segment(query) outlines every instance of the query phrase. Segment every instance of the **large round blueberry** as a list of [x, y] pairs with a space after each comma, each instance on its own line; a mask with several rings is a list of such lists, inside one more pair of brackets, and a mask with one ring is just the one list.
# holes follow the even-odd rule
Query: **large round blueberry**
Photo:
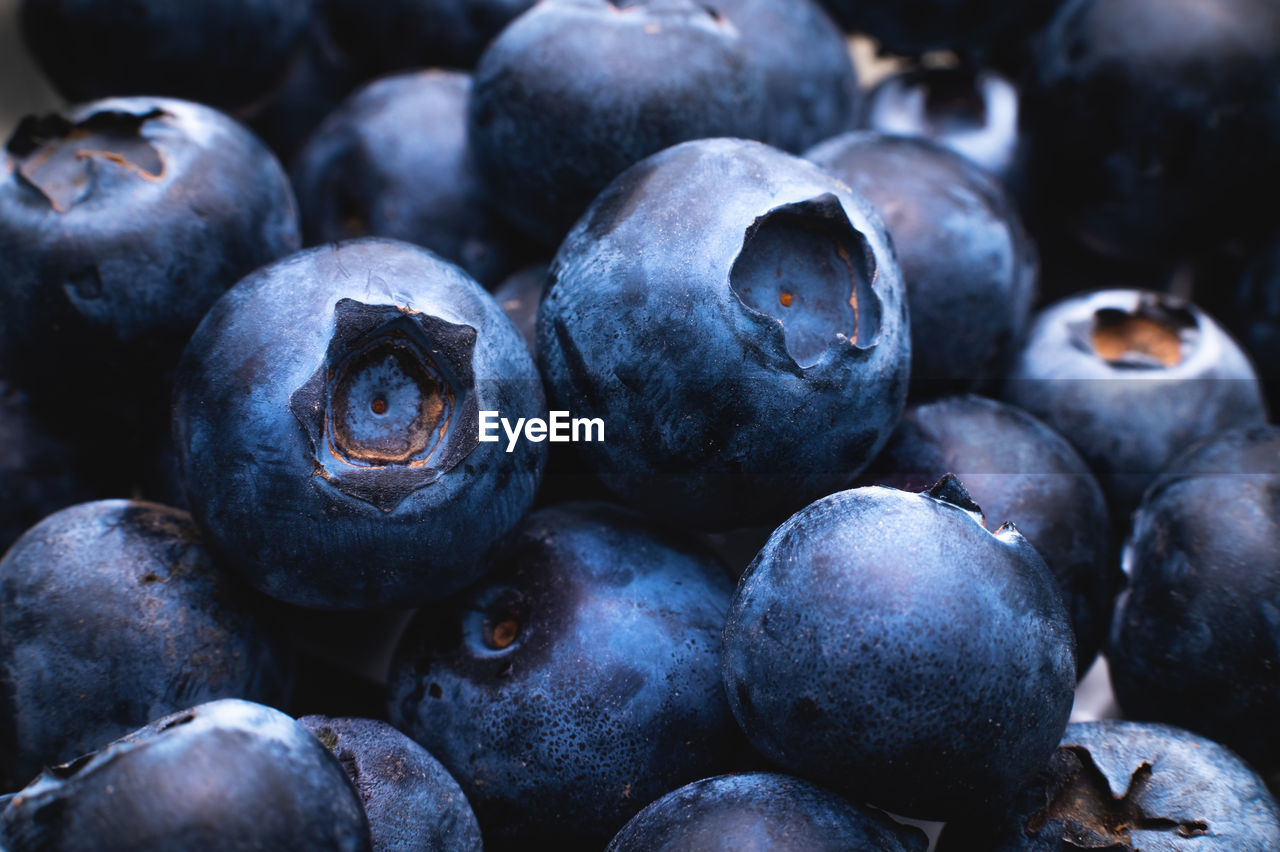
[[494, 411], [511, 420], [545, 416], [541, 385], [523, 340], [490, 296], [461, 270], [410, 244], [369, 238], [302, 252], [250, 275], [220, 299], [193, 336], [176, 377], [174, 428], [190, 506], [198, 522], [252, 584], [275, 598], [304, 606], [334, 609], [402, 608], [446, 595], [478, 577], [492, 548], [513, 528], [534, 499], [546, 445], [520, 440], [509, 453], [504, 442], [479, 441], [480, 412]]
[[892, 812], [926, 819], [946, 819], [999, 808], [1045, 763], [1067, 724], [1075, 683], [1074, 637], [1053, 576], [1033, 548], [1009, 525], [992, 533], [983, 528], [977, 506], [950, 476], [923, 495], [876, 487], [845, 491], [816, 502], [788, 520], [773, 535], [741, 579], [725, 625], [724, 675], [731, 708], [754, 747], [780, 767]]
[[1222, 240], [1235, 238], [1276, 221], [1256, 212], [1269, 206], [1280, 176], [1280, 6], [1271, 0], [1074, 0], [1063, 3], [1044, 35], [1023, 94], [1023, 127], [1037, 204], [1050, 209], [1087, 244], [1111, 254], [1154, 260], [1185, 258]]
[[427, 748], [458, 778], [477, 812], [487, 845], [553, 843], [556, 848], [600, 848], [632, 814], [664, 792], [727, 767], [740, 743], [719, 679], [720, 633], [732, 587], [723, 571], [709, 556], [669, 536], [652, 531], [633, 513], [605, 504], [577, 503], [541, 510], [528, 518], [511, 550], [493, 574], [452, 601], [420, 612], [398, 651], [391, 675], [390, 720]]
[[1171, 726], [1127, 721], [1106, 721], [1070, 724], [1053, 757], [1020, 794], [1013, 806], [995, 825], [948, 824], [938, 850], [966, 852], [977, 848], [994, 852], [1062, 852], [1079, 849], [1150, 850], [1173, 852], [1270, 852], [1280, 847], [1280, 808], [1260, 777], [1231, 751], [1212, 741]]
[[471, 87], [470, 77], [459, 72], [423, 71], [382, 79], [356, 92], [326, 119], [299, 155], [293, 173], [307, 241], [313, 244], [369, 235], [396, 238], [423, 245], [463, 268], [484, 285], [493, 286], [520, 261], [515, 233], [488, 206], [487, 196], [467, 149], [466, 109]]
[[289, 661], [281, 644], [269, 630], [248, 591], [232, 581], [214, 564], [187, 513], [150, 503], [111, 500], [78, 505], [53, 514], [22, 536], [0, 563], [0, 784], [26, 782], [45, 765], [72, 759], [158, 717], [203, 701], [230, 696], [280, 704], [289, 696]]
[[304, 849], [319, 852], [364, 852], [371, 849], [369, 829], [360, 801], [337, 760], [306, 729], [279, 711], [246, 701], [224, 700], [199, 705], [160, 719], [70, 763], [47, 769], [0, 812], [0, 845], [12, 852], [134, 852], [141, 849], [237, 852], [272, 849]]
[[1038, 260], [1034, 243], [1024, 230], [1013, 202], [988, 174], [959, 155], [923, 139], [854, 132], [833, 139], [807, 152], [806, 157], [827, 169], [872, 202], [884, 219], [900, 261], [908, 299], [912, 341], [911, 394], [922, 397], [983, 387], [1001, 379], [1026, 330], [1036, 289]]
[[877, 811], [855, 805], [811, 783], [780, 774], [758, 772], [714, 777], [689, 784], [658, 799], [630, 820], [608, 846], [607, 852], [737, 852], [741, 850], [857, 850], [861, 852], [924, 852], [927, 846], [926, 836], [918, 829], [898, 824]]
[[766, 93], [765, 116], [767, 128], [761, 140], [795, 154], [830, 137], [854, 128], [862, 96], [857, 75], [845, 37], [816, 0], [720, 0], [711, 6], [739, 30], [750, 64], [763, 73]]
[[575, 227], [555, 258], [538, 320], [538, 357], [555, 407], [605, 422], [605, 441], [576, 445], [608, 487], [657, 518], [696, 528], [770, 522], [852, 481], [887, 438], [903, 409], [909, 368], [910, 344], [901, 276], [885, 231], [867, 202], [818, 167], [761, 144], [738, 140], [702, 140], [677, 146], [638, 164], [612, 183]]
[[1230, 746], [1265, 772], [1280, 768], [1280, 588], [1280, 426], [1261, 426], [1226, 433], [1193, 446], [1162, 472], [1148, 490], [1136, 517], [1124, 561], [1129, 587], [1118, 601], [1108, 654], [1114, 690], [1127, 717], [1162, 721], [1191, 729]]
[[376, 852], [416, 852], [423, 849], [444, 852], [481, 852], [481, 832], [470, 806], [458, 783], [434, 757], [404, 734], [384, 722], [359, 718], [332, 718], [324, 716], [308, 716], [297, 720], [336, 756], [361, 798]]
[[0, 291], [5, 307], [0, 313], [0, 359], [5, 371], [36, 395], [62, 398], [63, 407], [76, 409], [80, 390], [96, 393], [105, 382], [127, 394], [173, 367], [190, 334], [213, 302], [243, 275], [298, 248], [300, 241], [295, 201], [285, 173], [265, 146], [231, 118], [202, 105], [152, 97], [96, 101], [60, 114], [26, 118], [9, 139], [0, 170]]
[[969, 159], [1000, 179], [1008, 187], [1014, 188], [1019, 175], [1019, 94], [1012, 81], [994, 71], [963, 68], [913, 68], [884, 78], [867, 95], [861, 118], [862, 126], [884, 134], [926, 138]]
[[1233, 427], [1263, 422], [1267, 418], [1259, 384], [1247, 358], [1214, 320], [1194, 305], [1170, 296], [1136, 290], [1109, 290], [1070, 297], [1043, 310], [1035, 319], [1026, 345], [1010, 373], [1003, 392], [1004, 399], [1023, 408], [1069, 439], [1097, 474], [1117, 519], [1123, 523], [1149, 482], [1178, 452], [1197, 440]]
[[715, 136], [764, 138], [766, 92], [762, 71], [751, 64], [748, 48], [733, 22], [697, 0], [634, 0], [616, 5], [608, 0], [547, 0], [520, 16], [487, 48], [476, 69], [470, 107], [470, 145], [499, 210], [530, 236], [551, 247], [557, 244], [593, 198], [616, 175], [643, 158], [682, 141]]
[[157, 94], [186, 98], [225, 108], [243, 107], [267, 94], [286, 73], [318, 0], [131, 0], [123, 6], [118, 0], [21, 0], [21, 29], [29, 49], [57, 90], [71, 101], [118, 95]]
[[862, 479], [870, 483], [913, 491], [925, 489], [947, 473], [954, 473], [983, 511], [988, 527], [1012, 521], [1055, 574], [1076, 634], [1078, 673], [1082, 675], [1106, 641], [1116, 584], [1112, 564], [1107, 506], [1102, 490], [1077, 452], [1066, 439], [1018, 408], [976, 396], [960, 396], [909, 407], [889, 442]]

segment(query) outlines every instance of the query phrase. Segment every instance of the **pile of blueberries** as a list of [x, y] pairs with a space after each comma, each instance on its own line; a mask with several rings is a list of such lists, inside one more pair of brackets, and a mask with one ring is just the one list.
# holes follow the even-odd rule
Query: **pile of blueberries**
[[[0, 794], [0, 850], [911, 850], [1159, 850], [1277, 852], [1280, 834], [1280, 428], [1267, 422], [1280, 387], [1280, 5], [1265, 0], [23, 0], [20, 21], [25, 47], [69, 105], [11, 128], [0, 167]], [[1078, 681], [1102, 656], [1123, 719], [1069, 723]], [[872, 85], [850, 49], [871, 42], [897, 69]]]

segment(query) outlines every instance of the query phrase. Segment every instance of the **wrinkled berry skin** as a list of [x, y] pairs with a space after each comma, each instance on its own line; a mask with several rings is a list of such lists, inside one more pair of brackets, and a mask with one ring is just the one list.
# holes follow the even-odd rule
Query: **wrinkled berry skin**
[[976, 506], [950, 476], [924, 495], [873, 486], [847, 491], [817, 501], [788, 520], [774, 534], [740, 580], [725, 626], [724, 677], [731, 708], [753, 746], [781, 768], [849, 796], [904, 816], [941, 820], [998, 809], [1045, 763], [1065, 728], [1072, 703], [1076, 669], [1072, 629], [1052, 575], [1034, 549], [1010, 526], [992, 533], [982, 528]]
[[[466, 147], [466, 110], [472, 82], [467, 74], [443, 71], [422, 71], [379, 80], [353, 94], [326, 119], [301, 152], [293, 173], [306, 239], [310, 245], [362, 236], [390, 237], [422, 245], [461, 267], [483, 284], [493, 287], [519, 262], [517, 238], [508, 225], [487, 208], [486, 193]], [[406, 128], [411, 128], [412, 144], [406, 144]]]
[[184, 98], [226, 109], [242, 107], [262, 97], [285, 75], [313, 12], [313, 0], [160, 0], [131, 0], [126, 7], [111, 0], [23, 0], [20, 20], [26, 45], [54, 86], [67, 100], [80, 101], [116, 95], [157, 94]]
[[509, 23], [534, 4], [534, 0], [386, 0], [373, 4], [360, 0], [327, 0], [325, 9], [342, 49], [350, 56], [365, 77], [373, 77], [412, 68], [433, 67], [468, 69], [474, 66], [484, 49]]
[[1106, 640], [1117, 583], [1111, 567], [1108, 507], [1101, 489], [1080, 456], [1066, 439], [1017, 407], [972, 395], [946, 398], [908, 408], [890, 440], [863, 478], [864, 482], [916, 492], [925, 489], [949, 472], [955, 474], [982, 510], [989, 529], [1011, 521], [1038, 552], [1055, 575], [1077, 638], [1077, 675], [1083, 675]]
[[847, 31], [867, 34], [875, 39], [884, 53], [913, 56], [934, 50], [951, 50], [970, 60], [980, 61], [989, 55], [1008, 51], [1009, 43], [1024, 39], [1046, 20], [1061, 0], [1024, 0], [1020, 2], [1005, 0], [824, 0], [825, 5]]
[[1061, 852], [1078, 849], [1159, 850], [1170, 852], [1270, 852], [1280, 847], [1280, 808], [1260, 777], [1231, 751], [1208, 739], [1168, 725], [1128, 721], [1110, 720], [1070, 724], [1054, 756], [1019, 796], [993, 833], [991, 825], [948, 824], [943, 832], [938, 852], [967, 852], [976, 848], [998, 852]]
[[77, 505], [53, 514], [24, 534], [0, 562], [0, 773], [13, 787], [30, 779], [44, 765], [69, 760], [151, 720], [202, 701], [234, 697], [279, 704], [288, 699], [292, 663], [247, 590], [224, 575], [210, 557], [187, 513], [152, 503], [112, 500]]
[[17, 795], [0, 815], [0, 844], [12, 852], [83, 850], [87, 852], [129, 852], [140, 849], [244, 850], [297, 849], [360, 852], [370, 851], [369, 829], [360, 802], [337, 760], [306, 729], [279, 711], [247, 701], [223, 700], [199, 705], [158, 720], [64, 766], [48, 769]]
[[1127, 717], [1156, 720], [1188, 728], [1233, 748], [1263, 772], [1280, 768], [1280, 732], [1275, 724], [1280, 715], [1280, 549], [1277, 528], [1280, 506], [1280, 427], [1260, 426], [1226, 433], [1195, 445], [1162, 472], [1147, 491], [1125, 551], [1128, 590], [1119, 598], [1108, 652], [1113, 688]]
[[1195, 441], [1230, 428], [1264, 422], [1267, 417], [1259, 383], [1245, 355], [1216, 322], [1196, 306], [1168, 295], [1134, 290], [1107, 290], [1073, 296], [1047, 307], [1035, 317], [1026, 345], [1010, 372], [1002, 393], [1004, 399], [1028, 411], [1071, 441], [1095, 473], [1121, 526], [1154, 476], [1178, 453]]
[[818, 167], [758, 143], [724, 139], [690, 142], [665, 151], [628, 170], [598, 197], [554, 258], [538, 321], [538, 357], [554, 407], [606, 421], [606, 442], [574, 445], [606, 485], [633, 505], [666, 521], [700, 529], [770, 523], [814, 499], [849, 484], [887, 439], [904, 406], [911, 349], [901, 276], [885, 230], [867, 202]]
[[1018, 189], [1020, 139], [1018, 130], [1019, 94], [1013, 83], [995, 71], [966, 68], [924, 68], [909, 70], [888, 76], [875, 85], [867, 94], [860, 121], [862, 127], [885, 134], [926, 138], [967, 158], [998, 178], [1007, 188]]
[[1003, 376], [1025, 333], [1035, 295], [1039, 264], [1035, 246], [1020, 222], [1015, 204], [994, 179], [963, 157], [926, 140], [864, 132], [842, 135], [806, 152], [806, 158], [827, 169], [875, 205], [891, 235], [901, 267], [907, 294], [912, 341], [911, 396], [923, 398], [989, 386]]
[[85, 450], [70, 436], [52, 428], [32, 405], [29, 395], [9, 382], [0, 378], [0, 556], [27, 529], [46, 516], [58, 510], [94, 498], [100, 485], [83, 470]]
[[742, 745], [726, 703], [719, 673], [720, 633], [731, 590], [727, 576], [708, 554], [647, 527], [636, 514], [604, 503], [574, 503], [542, 510], [529, 517], [501, 564], [486, 579], [439, 607], [421, 611], [398, 649], [390, 680], [390, 720], [433, 753], [459, 780], [476, 810], [488, 849], [514, 843], [550, 843], [556, 848], [599, 848], [640, 808], [668, 790], [726, 768]]
[[214, 301], [243, 275], [296, 249], [301, 243], [295, 201], [285, 173], [263, 143], [229, 117], [197, 103], [155, 98], [115, 98], [74, 107], [65, 114], [27, 118], [10, 137], [0, 168], [0, 292], [6, 308], [0, 313], [0, 365], [30, 392], [62, 398], [77, 396], [73, 389], [97, 390], [106, 381], [128, 393], [141, 380], [148, 382], [174, 366], [191, 332]]
[[1180, 258], [1275, 223], [1274, 217], [1257, 217], [1256, 210], [1268, 208], [1280, 176], [1280, 7], [1269, 0], [1075, 0], [1063, 3], [1044, 33], [1023, 92], [1022, 122], [1036, 202], [1057, 212], [1066, 228], [1099, 252], [1138, 259]]
[[764, 72], [767, 129], [762, 141], [796, 154], [830, 137], [854, 128], [862, 98], [857, 75], [844, 35], [816, 0], [720, 0], [713, 7], [726, 18], [739, 30], [751, 64]]
[[359, 795], [370, 826], [373, 849], [377, 852], [414, 852], [426, 849], [444, 852], [479, 852], [482, 848], [479, 826], [462, 790], [444, 767], [419, 745], [388, 724], [370, 719], [306, 716], [297, 721], [320, 740], [340, 762]]
[[756, 772], [713, 777], [689, 784], [662, 797], [637, 814], [614, 838], [605, 852], [732, 852], [745, 849], [856, 850], [863, 852], [926, 852], [928, 840], [919, 829], [901, 825], [878, 812], [855, 805], [809, 782], [776, 773]]
[[504, 442], [479, 443], [478, 412], [491, 409], [510, 419], [546, 416], [540, 382], [523, 341], [488, 293], [457, 267], [420, 248], [392, 240], [367, 238], [301, 252], [248, 276], [217, 302], [191, 340], [175, 380], [174, 433], [191, 511], [210, 538], [252, 585], [284, 602], [320, 609], [404, 608], [449, 594], [477, 578], [489, 553], [519, 521], [537, 490], [546, 444], [521, 441], [507, 454]]
[[647, 156], [686, 140], [723, 136], [764, 139], [766, 87], [762, 72], [751, 64], [748, 48], [733, 22], [693, 0], [636, 0], [620, 10], [607, 0], [554, 0], [536, 5], [506, 28], [485, 52], [475, 70], [470, 109], [469, 139], [476, 161], [502, 214], [537, 242], [554, 247], [595, 197], [618, 173]]

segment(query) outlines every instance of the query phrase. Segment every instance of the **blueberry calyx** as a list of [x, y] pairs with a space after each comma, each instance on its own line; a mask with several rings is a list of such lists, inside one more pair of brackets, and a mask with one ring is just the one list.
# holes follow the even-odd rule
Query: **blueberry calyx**
[[865, 237], [853, 227], [839, 199], [830, 192], [814, 198], [774, 208], [751, 222], [730, 273], [730, 287], [747, 310], [775, 321], [781, 332], [786, 352], [801, 369], [813, 367], [833, 343], [849, 343], [854, 351], [874, 350], [880, 336], [882, 304], [872, 285], [877, 273], [876, 262]]
[[1117, 795], [1087, 748], [1079, 746], [1059, 747], [1053, 760], [1053, 775], [1057, 784], [1044, 808], [1032, 815], [1026, 825], [1027, 834], [1035, 835], [1050, 821], [1061, 821], [1063, 828], [1062, 840], [1068, 847], [1084, 849], [1132, 848], [1132, 831], [1154, 831], [1173, 832], [1186, 839], [1209, 834], [1209, 826], [1204, 820], [1181, 820], [1151, 816], [1145, 813], [1140, 804], [1144, 788], [1149, 782], [1153, 769], [1151, 762], [1144, 761], [1131, 773], [1126, 791]]
[[922, 493], [923, 495], [958, 508], [973, 516], [985, 526], [985, 518], [980, 507], [968, 492], [955, 474], [947, 473], [931, 487]]
[[164, 157], [140, 132], [147, 122], [168, 115], [164, 110], [156, 108], [142, 113], [113, 110], [95, 112], [79, 123], [74, 123], [59, 113], [24, 117], [6, 144], [6, 150], [18, 163], [14, 171], [19, 180], [43, 196], [57, 213], [64, 213], [91, 194], [100, 161], [107, 161], [125, 169], [141, 179], [154, 182], [163, 179], [166, 168]]
[[290, 397], [290, 408], [311, 439], [317, 476], [347, 495], [372, 504], [389, 514], [410, 494], [436, 481], [465, 458], [478, 444], [478, 403], [475, 395], [472, 363], [477, 330], [394, 305], [367, 305], [352, 299], [341, 299], [335, 307], [335, 329], [323, 362], [311, 378]]
[[1092, 321], [1079, 324], [1072, 330], [1076, 345], [1119, 369], [1166, 369], [1179, 366], [1186, 360], [1198, 337], [1199, 327], [1194, 315], [1182, 301], [1164, 294], [1145, 293], [1131, 312], [1116, 308], [1102, 308], [1095, 312]]

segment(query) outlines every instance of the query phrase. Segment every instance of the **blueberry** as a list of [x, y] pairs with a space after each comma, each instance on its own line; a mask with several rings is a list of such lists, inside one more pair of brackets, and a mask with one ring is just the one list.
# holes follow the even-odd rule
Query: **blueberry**
[[915, 398], [983, 388], [1002, 377], [1025, 332], [1035, 294], [1038, 261], [1035, 246], [1022, 227], [1016, 207], [997, 182], [966, 159], [923, 139], [864, 133], [844, 134], [807, 152], [806, 157], [832, 172], [875, 205], [884, 219], [900, 261], [907, 294], [912, 341], [911, 392]]
[[1007, 814], [993, 826], [949, 824], [943, 832], [939, 850], [1007, 852], [1055, 852], [1070, 849], [1163, 850], [1170, 852], [1270, 852], [1280, 847], [1280, 808], [1258, 775], [1229, 750], [1209, 740], [1171, 726], [1125, 721], [1105, 721], [1071, 724], [1050, 761], [1019, 795]]
[[97, 396], [134, 393], [136, 384], [152, 384], [173, 365], [202, 315], [225, 290], [253, 269], [297, 249], [300, 243], [295, 200], [282, 168], [261, 142], [227, 116], [195, 103], [151, 98], [98, 100], [65, 113], [26, 118], [10, 138], [0, 171], [0, 291], [6, 307], [0, 314], [0, 364], [31, 393], [58, 398], [79, 417], [84, 409], [80, 391]]
[[373, 4], [359, 0], [327, 0], [325, 10], [340, 45], [366, 77], [380, 76], [392, 72], [424, 67], [472, 68], [489, 42], [513, 20], [534, 4], [534, 0], [383, 0]]
[[676, 538], [651, 530], [633, 513], [606, 504], [576, 503], [541, 510], [526, 520], [514, 544], [493, 573], [454, 600], [420, 612], [401, 645], [391, 675], [390, 721], [422, 744], [458, 778], [475, 808], [488, 848], [511, 844], [597, 849], [646, 803], [680, 785], [726, 768], [740, 743], [719, 679], [720, 633], [732, 586], [714, 559]]
[[1127, 513], [1135, 507], [1148, 483], [1177, 453], [1195, 441], [1230, 428], [1266, 421], [1265, 407], [1254, 371], [1246, 357], [1215, 321], [1196, 306], [1171, 296], [1134, 290], [1111, 290], [1073, 296], [1046, 308], [1037, 316], [1025, 347], [1009, 375], [1003, 393], [1004, 399], [1027, 410], [1073, 442], [1099, 478], [1121, 529], [1126, 526]]
[[63, 97], [76, 101], [116, 95], [170, 95], [228, 108], [243, 107], [265, 95], [285, 75], [313, 12], [313, 0], [195, 0], [175, 4], [169, 0], [130, 0], [126, 7], [113, 0], [22, 0], [20, 21], [26, 46]]
[[1076, 451], [1066, 439], [1018, 408], [976, 396], [960, 396], [909, 407], [889, 442], [862, 479], [867, 482], [917, 492], [949, 472], [954, 473], [984, 512], [988, 527], [1011, 521], [1038, 552], [1055, 575], [1074, 628], [1077, 641], [1077, 674], [1082, 676], [1106, 640], [1117, 579], [1113, 576], [1107, 506], [1101, 489]]
[[509, 276], [492, 292], [504, 312], [522, 334], [532, 355], [536, 358], [536, 323], [538, 310], [548, 277], [548, 268], [542, 264], [536, 264], [522, 268]]
[[79, 850], [86, 852], [132, 852], [139, 849], [239, 850], [298, 849], [355, 852], [370, 850], [369, 829], [360, 801], [338, 762], [305, 728], [278, 711], [246, 701], [222, 700], [196, 706], [160, 719], [66, 765], [47, 769], [0, 812], [0, 844], [12, 852]]
[[925, 138], [966, 157], [997, 177], [1009, 188], [1019, 189], [1019, 94], [1012, 81], [995, 71], [966, 68], [924, 68], [904, 71], [883, 78], [867, 95], [861, 118], [863, 127], [886, 134]]
[[410, 852], [427, 849], [443, 852], [479, 852], [482, 847], [479, 826], [462, 790], [442, 765], [420, 746], [386, 723], [367, 719], [311, 716], [297, 720], [336, 756], [359, 795], [369, 821], [373, 849], [382, 852]]
[[382, 79], [356, 92], [325, 120], [299, 156], [293, 173], [307, 241], [314, 244], [362, 236], [385, 236], [423, 245], [463, 268], [484, 285], [494, 286], [520, 261], [517, 236], [487, 205], [486, 195], [467, 149], [466, 110], [471, 88], [470, 76], [458, 72], [423, 71]]
[[1250, 261], [1235, 286], [1231, 288], [1223, 318], [1225, 323], [1249, 355], [1264, 384], [1269, 402], [1273, 411], [1280, 402], [1280, 231], [1277, 231]]
[[764, 111], [766, 92], [762, 72], [750, 64], [750, 51], [734, 22], [693, 0], [633, 0], [620, 6], [606, 0], [553, 0], [538, 4], [513, 22], [486, 50], [476, 69], [470, 108], [470, 145], [496, 205], [512, 222], [543, 245], [555, 246], [597, 193], [617, 174], [647, 156], [682, 141], [717, 136], [763, 138], [766, 130]]
[[904, 405], [911, 348], [900, 272], [883, 227], [866, 201], [817, 167], [761, 144], [738, 140], [700, 140], [671, 148], [629, 169], [598, 197], [555, 256], [538, 321], [538, 357], [554, 407], [606, 421], [606, 441], [575, 445], [610, 489], [657, 518], [697, 529], [772, 522], [823, 494], [848, 485], [887, 439]]
[[946, 819], [999, 809], [1046, 762], [1067, 724], [1075, 683], [1074, 637], [1052, 574], [1035, 551], [1010, 524], [992, 533], [983, 528], [978, 508], [950, 475], [922, 495], [874, 486], [847, 491], [817, 501], [788, 520], [773, 535], [740, 580], [724, 629], [724, 678], [732, 710], [753, 746], [783, 769], [892, 812], [925, 819]]
[[289, 659], [247, 590], [229, 580], [213, 562], [187, 513], [150, 503], [113, 500], [76, 505], [48, 517], [21, 537], [0, 563], [0, 781], [25, 782], [44, 765], [71, 759], [155, 718], [205, 700], [237, 696], [279, 705], [288, 697]]
[[732, 852], [736, 850], [858, 850], [862, 852], [926, 852], [926, 836], [917, 829], [900, 825], [874, 810], [857, 806], [809, 782], [775, 773], [747, 773], [719, 776], [691, 783], [662, 797], [637, 814], [611, 842], [606, 852]]
[[546, 416], [540, 383], [523, 341], [491, 297], [460, 269], [406, 243], [368, 238], [305, 251], [258, 271], [240, 282], [215, 305], [190, 341], [175, 382], [174, 431], [192, 513], [210, 537], [254, 586], [279, 600], [320, 609], [402, 608], [449, 594], [480, 576], [488, 554], [516, 524], [534, 498], [546, 445], [521, 440], [510, 453], [503, 442], [479, 442], [479, 411], [494, 410], [509, 418]]
[[1054, 209], [1064, 226], [1089, 245], [1111, 254], [1144, 259], [1187, 258], [1226, 239], [1236, 238], [1274, 224], [1274, 217], [1258, 216], [1258, 209], [1267, 209], [1280, 175], [1280, 8], [1270, 0], [1073, 0], [1063, 3], [1045, 33], [1023, 93], [1023, 129], [1037, 204]]
[[718, 0], [712, 7], [738, 28], [751, 65], [763, 72], [766, 96], [765, 116], [767, 127], [762, 141], [796, 154], [823, 140], [854, 128], [862, 96], [855, 67], [843, 34], [816, 0]]
[[1108, 655], [1114, 691], [1127, 717], [1163, 721], [1193, 730], [1233, 748], [1261, 770], [1280, 769], [1280, 732], [1275, 723], [1280, 716], [1280, 556], [1276, 548], [1276, 520], [1280, 515], [1280, 426], [1257, 426], [1209, 438], [1181, 454], [1152, 483], [1136, 516], [1125, 559], [1129, 588], [1118, 600]]

